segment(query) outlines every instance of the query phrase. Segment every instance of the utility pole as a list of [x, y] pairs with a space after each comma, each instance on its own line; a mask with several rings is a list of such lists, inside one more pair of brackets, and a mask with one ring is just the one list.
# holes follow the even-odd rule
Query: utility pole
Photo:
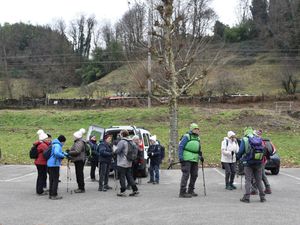
[[148, 22], [148, 60], [147, 67], [148, 77], [147, 81], [148, 93], [148, 108], [151, 108], [151, 97], [152, 93], [151, 80], [151, 45], [152, 47], [151, 40], [152, 35], [153, 13], [153, 0], [151, 0], [149, 9]]

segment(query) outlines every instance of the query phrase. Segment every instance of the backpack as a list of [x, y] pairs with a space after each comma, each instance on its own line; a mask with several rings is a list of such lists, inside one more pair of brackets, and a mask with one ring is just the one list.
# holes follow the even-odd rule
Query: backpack
[[51, 157], [52, 153], [52, 144], [50, 144], [47, 149], [43, 151], [43, 156], [45, 159], [46, 160], [47, 160]]
[[38, 157], [38, 150], [37, 149], [38, 145], [33, 144], [33, 145], [30, 150], [29, 155], [31, 159], [37, 159]]
[[263, 145], [263, 142], [261, 138], [256, 136], [253, 136], [248, 138], [249, 144], [247, 155], [247, 160], [261, 161], [262, 160], [264, 155], [265, 149]]
[[131, 140], [126, 140], [128, 144], [128, 150], [126, 156], [126, 157], [129, 162], [131, 162], [137, 159], [138, 151], [138, 149], [134, 142]]
[[89, 144], [85, 141], [84, 140], [85, 148], [85, 153], [86, 157], [89, 157], [91, 153], [91, 148], [90, 144]]

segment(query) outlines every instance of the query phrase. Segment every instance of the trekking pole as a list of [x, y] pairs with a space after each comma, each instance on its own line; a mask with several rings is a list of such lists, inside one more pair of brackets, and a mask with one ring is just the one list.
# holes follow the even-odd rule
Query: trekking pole
[[241, 175], [241, 191], [242, 189], [242, 185], [243, 187], [242, 181], [243, 175]]
[[180, 161], [176, 162], [174, 162], [170, 163], [167, 169], [170, 169], [171, 167], [171, 170], [173, 166], [180, 163]]
[[[69, 163], [70, 161], [68, 158], [67, 167], [67, 193], [69, 190], [69, 183], [72, 179], [71, 178], [71, 171]], [[71, 189], [70, 193], [71, 195], [73, 191]]]
[[203, 180], [204, 194], [206, 197], [206, 191], [205, 178], [204, 169], [203, 162], [201, 162], [202, 166], [202, 170]]

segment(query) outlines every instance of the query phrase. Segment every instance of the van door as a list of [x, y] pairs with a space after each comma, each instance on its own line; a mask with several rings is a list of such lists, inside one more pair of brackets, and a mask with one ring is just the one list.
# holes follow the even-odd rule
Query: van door
[[95, 135], [98, 141], [103, 140], [104, 135], [105, 131], [105, 129], [100, 127], [101, 126], [96, 125], [93, 125], [89, 126], [87, 134], [87, 139], [88, 141], [91, 135]]

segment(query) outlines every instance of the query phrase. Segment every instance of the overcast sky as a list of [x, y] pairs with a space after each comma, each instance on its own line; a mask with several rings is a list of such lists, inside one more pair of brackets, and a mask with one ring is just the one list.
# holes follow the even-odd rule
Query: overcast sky
[[[62, 19], [68, 23], [70, 20], [77, 18], [82, 14], [87, 15], [95, 15], [98, 22], [99, 21], [104, 20], [113, 23], [120, 19], [124, 13], [128, 8], [128, 0], [55, 0], [2, 0], [0, 10], [0, 23], [3, 24], [4, 22], [13, 23], [20, 22], [43, 25], [47, 24], [51, 24], [57, 19]], [[224, 23], [230, 25], [234, 25], [236, 22], [236, 15], [235, 10], [238, 0], [213, 0], [213, 7], [219, 16], [219, 20]]]

